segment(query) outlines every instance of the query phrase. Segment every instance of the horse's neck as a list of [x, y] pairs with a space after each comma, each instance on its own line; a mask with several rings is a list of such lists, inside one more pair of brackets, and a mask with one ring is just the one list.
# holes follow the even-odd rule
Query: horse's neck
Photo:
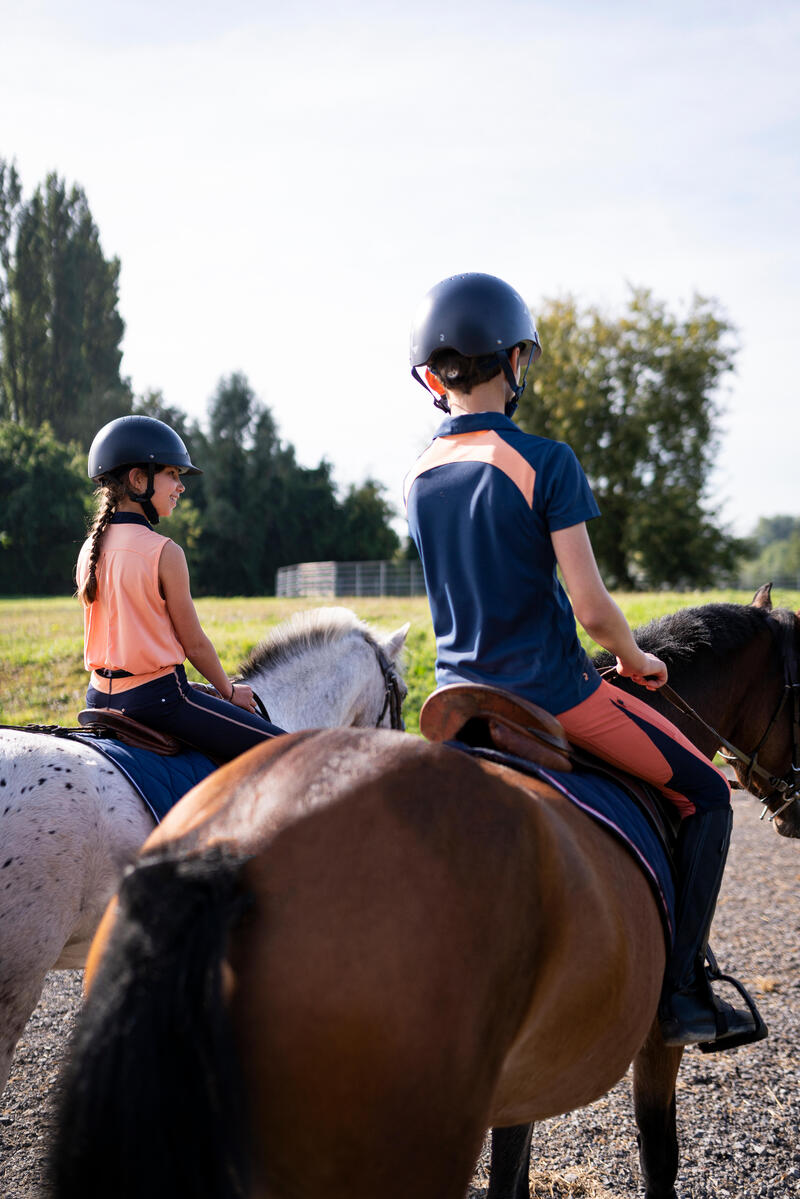
[[[696, 661], [683, 662], [671, 669], [669, 682], [672, 688], [717, 732], [730, 741], [748, 737], [754, 707], [758, 704], [757, 698], [762, 692], [764, 680], [765, 644], [758, 636], [737, 652], [732, 653], [705, 669]], [[690, 718], [682, 717], [667, 704], [663, 709], [668, 717], [681, 728], [703, 752], [712, 753], [717, 749], [714, 737]]]
[[288, 731], [317, 727], [330, 727], [351, 723], [354, 706], [359, 694], [374, 683], [364, 667], [370, 664], [364, 651], [371, 652], [362, 638], [348, 638], [342, 640], [310, 646], [288, 661], [282, 661], [260, 668], [248, 677], [248, 681], [267, 707], [271, 721]]

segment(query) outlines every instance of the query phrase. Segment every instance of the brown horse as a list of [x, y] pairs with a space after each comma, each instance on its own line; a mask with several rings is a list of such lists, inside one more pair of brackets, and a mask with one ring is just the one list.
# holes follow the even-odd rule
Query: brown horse
[[[664, 1048], [654, 1019], [665, 960], [661, 924], [651, 890], [630, 855], [580, 810], [540, 782], [398, 732], [334, 730], [295, 734], [251, 751], [193, 790], [159, 827], [102, 923], [89, 963], [91, 985], [68, 1067], [52, 1170], [56, 1199], [163, 1197], [275, 1199], [462, 1199], [486, 1128], [496, 1126], [491, 1199], [527, 1197], [530, 1123], [587, 1104], [610, 1089], [634, 1060], [635, 1105], [647, 1199], [673, 1198], [677, 1165], [674, 1088], [682, 1050]], [[777, 780], [791, 771], [796, 710], [784, 697], [800, 655], [800, 622], [792, 612], [772, 612], [763, 588], [753, 605], [707, 605], [649, 625], [640, 640], [669, 660], [673, 685], [730, 742], [759, 754], [759, 764]], [[784, 835], [800, 836], [796, 802], [775, 820]], [[706, 752], [715, 750], [713, 733], [685, 725]]]

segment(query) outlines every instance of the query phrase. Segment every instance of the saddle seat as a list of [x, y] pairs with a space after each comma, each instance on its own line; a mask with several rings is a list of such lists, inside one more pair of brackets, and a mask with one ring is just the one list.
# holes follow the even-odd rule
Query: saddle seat
[[78, 715], [78, 722], [85, 731], [100, 737], [111, 737], [137, 749], [144, 749], [165, 756], [174, 756], [194, 747], [171, 736], [143, 724], [117, 710], [109, 708], [93, 708], [82, 710]]
[[539, 706], [499, 688], [488, 685], [456, 683], [440, 688], [428, 697], [420, 712], [420, 731], [428, 740], [437, 742], [456, 741], [475, 747], [494, 748], [551, 770], [572, 771], [572, 751], [563, 728], [556, 718]]

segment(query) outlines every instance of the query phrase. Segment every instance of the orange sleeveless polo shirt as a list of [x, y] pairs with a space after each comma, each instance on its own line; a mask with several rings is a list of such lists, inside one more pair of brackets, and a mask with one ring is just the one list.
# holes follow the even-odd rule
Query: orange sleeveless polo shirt
[[[96, 600], [84, 608], [84, 658], [86, 669], [92, 671], [91, 685], [102, 691], [119, 693], [168, 674], [185, 659], [185, 652], [177, 637], [159, 586], [158, 573], [160, 556], [169, 539], [138, 523], [111, 524], [104, 532], [96, 572], [98, 590]], [[82, 586], [88, 575], [88, 563], [91, 544], [87, 539], [80, 552], [76, 572], [78, 587]], [[100, 668], [129, 671], [132, 677], [110, 680], [93, 673]]]

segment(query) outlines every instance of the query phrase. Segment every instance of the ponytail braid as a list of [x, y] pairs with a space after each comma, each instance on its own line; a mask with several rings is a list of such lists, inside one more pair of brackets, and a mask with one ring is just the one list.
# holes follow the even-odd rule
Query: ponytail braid
[[98, 587], [96, 573], [96, 568], [100, 553], [102, 537], [119, 504], [126, 494], [124, 486], [120, 480], [111, 476], [105, 476], [96, 493], [99, 500], [98, 511], [89, 534], [91, 541], [88, 573], [84, 584], [78, 588], [77, 597], [87, 606], [96, 600]]

